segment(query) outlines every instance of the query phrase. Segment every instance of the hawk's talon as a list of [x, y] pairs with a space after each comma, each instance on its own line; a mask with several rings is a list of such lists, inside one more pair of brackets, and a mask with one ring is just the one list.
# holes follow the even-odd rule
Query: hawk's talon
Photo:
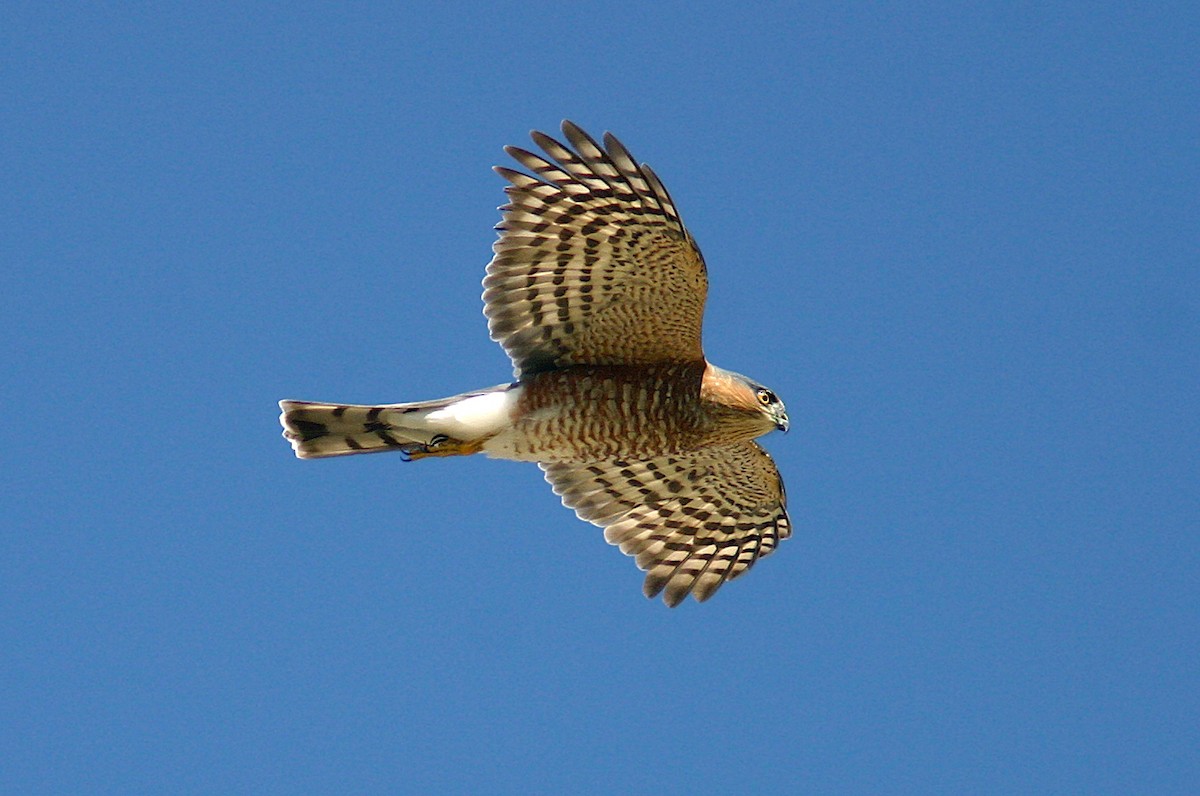
[[406, 462], [433, 456], [451, 456], [475, 452], [471, 447], [444, 434], [436, 434], [426, 443], [416, 442], [406, 443], [398, 448]]

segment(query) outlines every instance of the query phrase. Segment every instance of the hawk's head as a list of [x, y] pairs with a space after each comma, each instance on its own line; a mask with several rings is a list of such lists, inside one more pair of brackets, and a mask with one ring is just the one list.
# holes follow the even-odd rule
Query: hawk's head
[[790, 425], [785, 406], [775, 393], [768, 388], [742, 375], [709, 364], [704, 374], [701, 390], [702, 398], [734, 410], [740, 415], [751, 420], [762, 429], [758, 434], [764, 434], [773, 429], [788, 431]]

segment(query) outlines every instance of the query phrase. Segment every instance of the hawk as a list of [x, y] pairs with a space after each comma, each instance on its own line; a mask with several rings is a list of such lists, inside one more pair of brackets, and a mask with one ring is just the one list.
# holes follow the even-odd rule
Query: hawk
[[494, 167], [510, 183], [482, 293], [490, 334], [513, 360], [514, 382], [433, 401], [366, 406], [281, 400], [283, 433], [300, 459], [397, 450], [406, 460], [474, 454], [538, 463], [555, 492], [580, 518], [604, 528], [607, 541], [633, 557], [645, 573], [644, 593], [675, 607], [690, 593], [698, 602], [708, 599], [727, 581], [738, 577], [790, 535], [784, 487], [772, 458], [753, 440], [775, 429], [787, 431], [789, 422], [783, 402], [763, 385], [707, 362], [701, 346], [701, 323], [707, 288], [705, 261], [659, 177], [607, 132], [602, 146], [572, 122], [562, 122], [565, 144], [537, 130], [530, 135], [544, 155], [511, 146], [504, 149], [525, 171]]

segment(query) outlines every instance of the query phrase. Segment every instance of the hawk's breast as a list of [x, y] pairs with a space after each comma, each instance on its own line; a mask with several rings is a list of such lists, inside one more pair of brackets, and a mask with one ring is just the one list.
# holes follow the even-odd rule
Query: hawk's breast
[[705, 416], [700, 400], [700, 381], [704, 365], [602, 366], [577, 366], [540, 373], [523, 380], [519, 399], [513, 413], [512, 425], [487, 441], [482, 449], [493, 457], [546, 462], [563, 461], [583, 462], [616, 459], [644, 459], [703, 447]]

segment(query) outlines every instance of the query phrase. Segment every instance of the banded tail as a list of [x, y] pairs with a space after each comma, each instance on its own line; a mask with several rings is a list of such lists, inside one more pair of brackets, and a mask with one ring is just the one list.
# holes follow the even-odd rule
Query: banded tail
[[297, 457], [304, 459], [390, 451], [397, 451], [411, 459], [434, 455], [461, 455], [477, 452], [486, 440], [508, 425], [519, 391], [508, 384], [488, 390], [424, 402], [371, 406], [331, 404], [286, 400], [280, 402], [280, 421]]

